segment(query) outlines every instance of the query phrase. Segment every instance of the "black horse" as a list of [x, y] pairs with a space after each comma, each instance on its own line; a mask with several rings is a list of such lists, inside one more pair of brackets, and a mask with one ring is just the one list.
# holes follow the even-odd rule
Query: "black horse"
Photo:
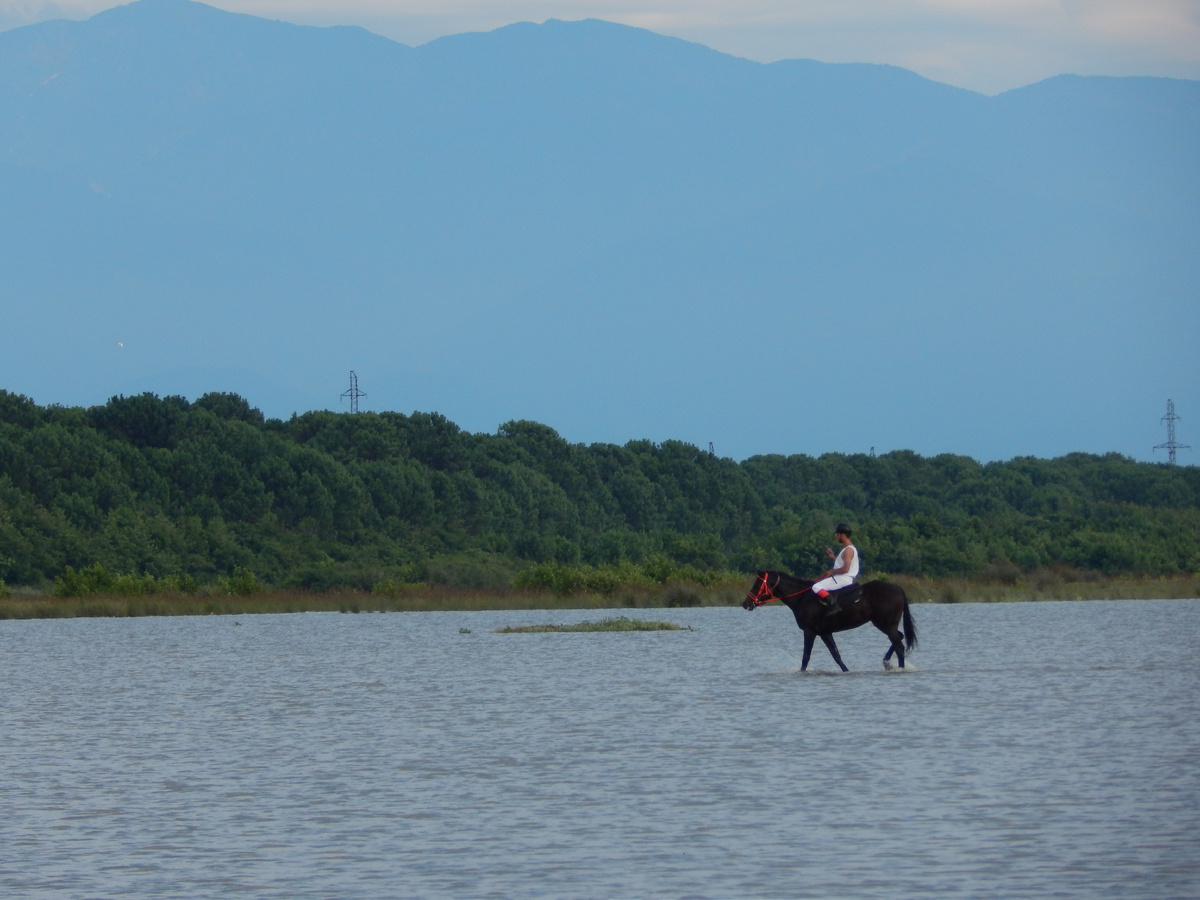
[[[889, 638], [891, 645], [883, 660], [886, 668], [894, 652], [900, 668], [905, 667], [905, 651], [917, 647], [917, 637], [906, 594], [899, 585], [877, 580], [830, 593], [833, 605], [823, 604], [810, 589], [814, 582], [796, 578], [783, 572], [760, 571], [742, 606], [750, 611], [769, 601], [778, 600], [790, 608], [804, 636], [804, 645], [801, 671], [807, 669], [815, 639], [820, 637], [843, 672], [849, 671], [841, 658], [833, 637], [834, 632], [849, 630], [870, 622]], [[902, 620], [904, 631], [899, 628]]]

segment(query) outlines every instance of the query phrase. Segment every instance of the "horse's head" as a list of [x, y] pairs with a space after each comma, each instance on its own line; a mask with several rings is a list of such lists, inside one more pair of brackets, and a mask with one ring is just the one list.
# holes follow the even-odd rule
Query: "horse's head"
[[759, 571], [753, 584], [742, 605], [748, 611], [753, 610], [771, 600], [778, 599], [773, 588], [773, 583], [778, 581], [778, 577], [772, 578], [773, 573], [766, 571]]
[[752, 610], [768, 602], [777, 600], [793, 608], [798, 601], [794, 598], [801, 597], [812, 585], [811, 581], [803, 580], [782, 572], [772, 571], [759, 571], [753, 584], [742, 605], [745, 610]]

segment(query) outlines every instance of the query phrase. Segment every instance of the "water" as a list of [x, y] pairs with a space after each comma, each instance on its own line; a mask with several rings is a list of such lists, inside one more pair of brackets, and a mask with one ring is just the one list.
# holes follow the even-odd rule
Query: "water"
[[839, 636], [843, 657], [855, 672], [841, 676], [818, 642], [810, 674], [799, 673], [800, 638], [787, 610], [693, 609], [630, 612], [695, 626], [694, 632], [494, 635], [500, 625], [597, 619], [596, 612], [512, 612], [261, 616], [0, 623], [0, 894], [10, 897], [322, 897], [443, 896], [668, 897], [1195, 897], [1200, 894], [1200, 677], [1200, 600], [915, 607], [921, 645], [910, 672], [887, 674], [878, 666], [887, 641], [871, 628]]

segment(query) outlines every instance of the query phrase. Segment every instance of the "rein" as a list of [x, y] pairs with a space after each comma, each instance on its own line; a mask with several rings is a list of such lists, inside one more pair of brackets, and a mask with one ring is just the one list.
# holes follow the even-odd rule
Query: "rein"
[[[748, 594], [748, 599], [752, 601], [756, 607], [762, 606], [767, 602], [776, 600], [783, 601], [798, 596], [808, 590], [808, 587], [794, 593], [782, 596], [778, 596], [775, 592], [774, 588], [768, 584], [768, 574], [764, 572], [757, 589], [752, 595]], [[776, 584], [778, 584], [778, 575], [776, 579]]]

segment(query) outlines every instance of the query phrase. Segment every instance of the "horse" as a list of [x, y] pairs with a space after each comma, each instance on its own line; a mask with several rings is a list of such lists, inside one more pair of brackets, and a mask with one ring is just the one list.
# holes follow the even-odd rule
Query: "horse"
[[[769, 601], [778, 600], [790, 608], [804, 636], [804, 645], [801, 671], [807, 669], [815, 639], [819, 635], [843, 673], [849, 671], [841, 658], [833, 637], [834, 632], [849, 630], [870, 622], [890, 639], [891, 645], [883, 659], [885, 668], [890, 668], [889, 660], [895, 653], [901, 670], [905, 665], [905, 651], [917, 647], [917, 635], [906, 594], [900, 586], [880, 579], [829, 593], [831, 601], [841, 595], [841, 600], [826, 606], [810, 589], [815, 582], [774, 571], [760, 571], [742, 606], [751, 611]], [[861, 588], [860, 597], [854, 599], [855, 588]], [[903, 632], [898, 628], [903, 620]]]

